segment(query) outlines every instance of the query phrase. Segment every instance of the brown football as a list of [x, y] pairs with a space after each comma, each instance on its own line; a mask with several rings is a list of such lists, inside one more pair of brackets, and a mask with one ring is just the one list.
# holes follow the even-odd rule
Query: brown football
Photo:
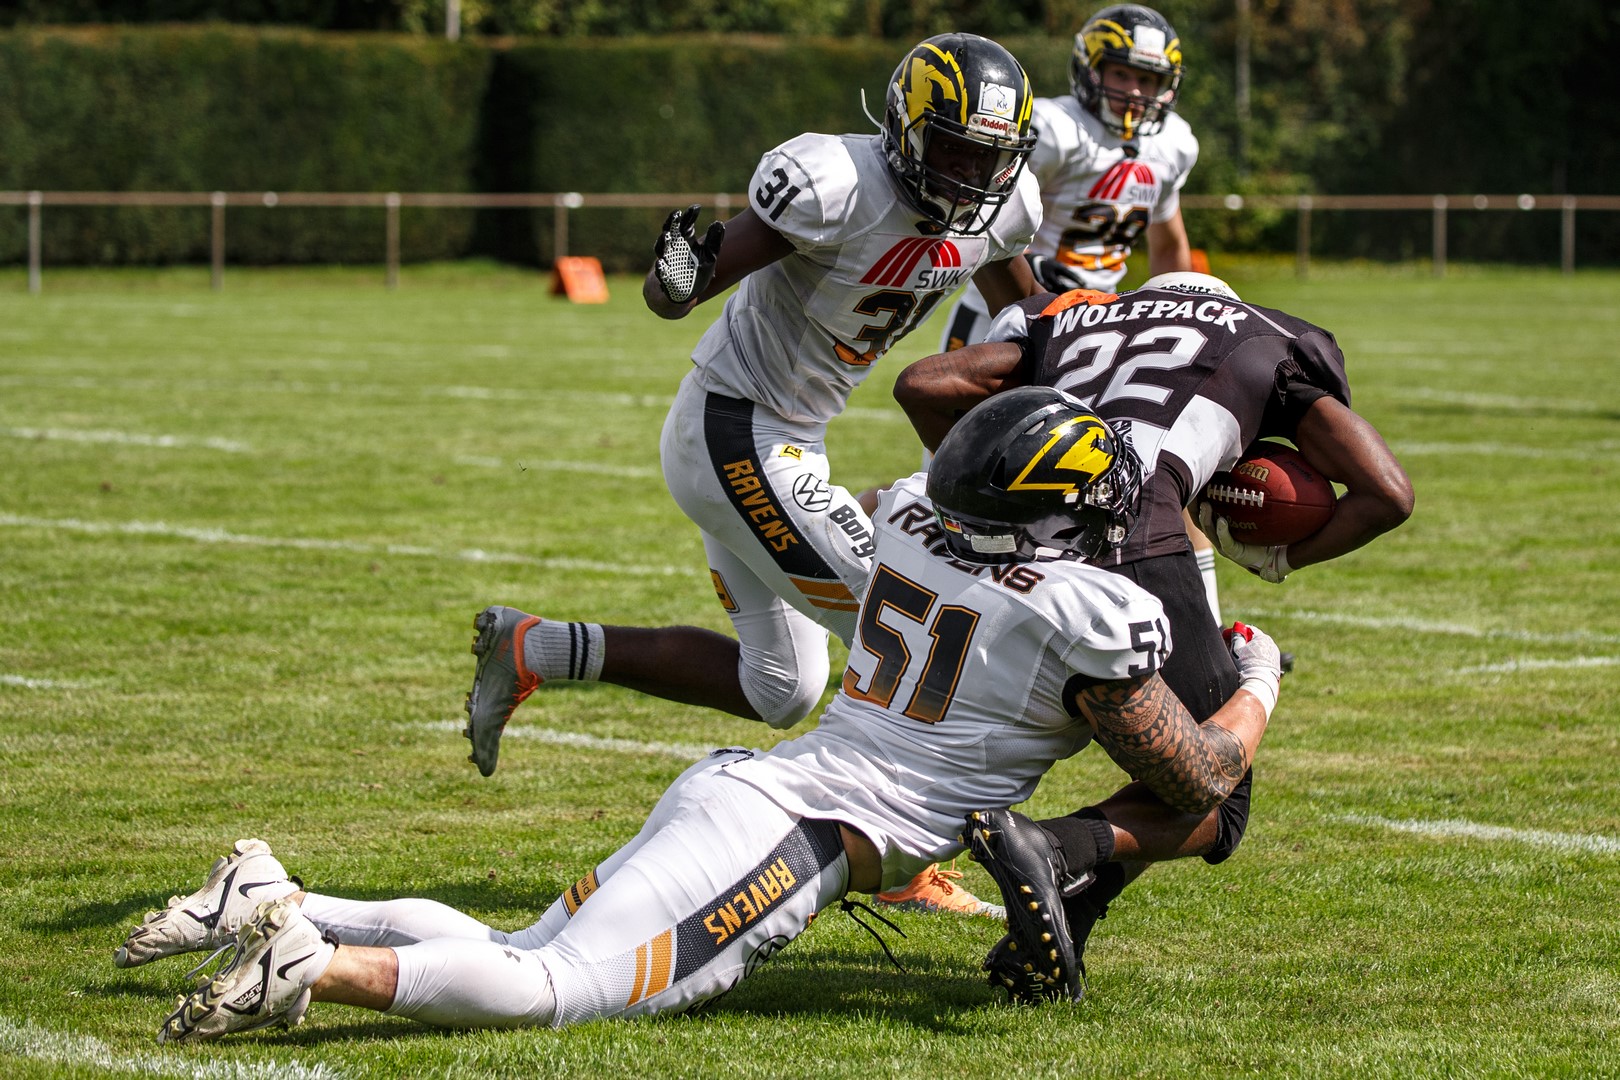
[[1214, 474], [1202, 494], [1217, 516], [1227, 519], [1233, 538], [1240, 542], [1268, 546], [1290, 544], [1306, 538], [1322, 528], [1333, 514], [1337, 498], [1333, 485], [1297, 451], [1279, 442], [1260, 441], [1249, 447], [1229, 471]]

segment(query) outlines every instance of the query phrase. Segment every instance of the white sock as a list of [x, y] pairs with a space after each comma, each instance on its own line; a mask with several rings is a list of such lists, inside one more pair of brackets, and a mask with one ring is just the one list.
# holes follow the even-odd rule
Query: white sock
[[530, 670], [544, 680], [599, 681], [601, 674], [605, 649], [603, 629], [598, 623], [562, 622], [542, 619], [540, 623], [530, 628], [524, 636], [524, 661]]
[[1195, 556], [1204, 585], [1207, 601], [1217, 626], [1223, 625], [1220, 609], [1215, 567], [1216, 554], [1213, 548], [1195, 549]]

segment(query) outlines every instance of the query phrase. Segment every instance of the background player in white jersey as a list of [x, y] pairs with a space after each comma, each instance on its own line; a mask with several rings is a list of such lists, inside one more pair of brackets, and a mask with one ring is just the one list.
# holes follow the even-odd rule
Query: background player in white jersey
[[[1269, 581], [1280, 581], [1292, 569], [1344, 555], [1404, 521], [1412, 513], [1412, 487], [1405, 473], [1373, 426], [1352, 411], [1343, 355], [1330, 333], [1292, 315], [1242, 302], [1228, 284], [1205, 274], [1177, 273], [1150, 279], [1141, 289], [1119, 295], [1083, 290], [1031, 298], [1003, 311], [985, 343], [926, 358], [904, 370], [894, 392], [928, 448], [944, 439], [958, 416], [993, 393], [1028, 384], [1055, 386], [1076, 396], [1110, 423], [1127, 426], [1146, 469], [1140, 525], [1123, 546], [1100, 561], [1154, 594], [1163, 604], [1178, 646], [1162, 670], [1165, 681], [1199, 721], [1220, 708], [1237, 684], [1237, 673], [1208, 615], [1181, 519], [1216, 470], [1226, 469], [1258, 437], [1291, 438], [1324, 475], [1348, 487], [1329, 523], [1314, 536], [1285, 548], [1258, 548], [1234, 543], [1223, 522], [1215, 529], [1223, 552]], [[1099, 846], [1103, 854], [1093, 882], [1065, 904], [1077, 954], [1106, 906], [1143, 867], [1142, 857], [1163, 858], [1176, 851], [1222, 862], [1236, 847], [1246, 827], [1251, 779], [1246, 776], [1216, 812], [1193, 816], [1170, 809], [1136, 784], [1069, 817], [1041, 821], [1057, 848]], [[1109, 837], [1120, 824], [1147, 850], [1109, 849]], [[992, 951], [991, 971], [1004, 973], [1002, 952]]]
[[[1043, 209], [1041, 226], [1027, 253], [1041, 285], [1059, 293], [1076, 287], [1112, 291], [1123, 278], [1133, 246], [1146, 233], [1150, 275], [1192, 269], [1189, 243], [1180, 208], [1179, 195], [1198, 157], [1199, 145], [1189, 125], [1174, 109], [1184, 71], [1181, 41], [1173, 27], [1156, 10], [1138, 5], [1115, 5], [1100, 10], [1076, 33], [1070, 64], [1071, 96], [1035, 99], [1032, 123], [1038, 141], [1026, 167], [1039, 184]], [[994, 312], [970, 286], [949, 313], [940, 349], [946, 351], [984, 340]]]
[[219, 944], [237, 926], [238, 953], [214, 979], [182, 1001], [160, 1029], [161, 1041], [196, 1041], [302, 1018], [311, 1000], [341, 1002], [453, 1027], [559, 1026], [601, 1017], [688, 1010], [725, 992], [805, 929], [811, 916], [851, 891], [874, 892], [963, 849], [964, 819], [975, 814], [975, 849], [1015, 857], [1003, 820], [981, 810], [1023, 801], [1049, 766], [1096, 739], [1113, 759], [1173, 805], [1199, 812], [1223, 798], [1249, 765], [1276, 701], [1280, 674], [1275, 647], [1257, 630], [1232, 638], [1243, 686], [1209, 722], [1199, 726], [1156, 674], [1171, 646], [1160, 603], [1128, 580], [1090, 564], [1124, 539], [1135, 516], [1141, 468], [1127, 441], [1057, 390], [1031, 387], [999, 396], [963, 421], [960, 454], [944, 448], [932, 474], [903, 480], [887, 493], [875, 529], [875, 552], [844, 683], [815, 730], [762, 753], [721, 749], [683, 773], [660, 800], [638, 836], [573, 886], [529, 929], [505, 934], [432, 900], [355, 901], [303, 891], [261, 841], [244, 841], [217, 864], [202, 890], [147, 918], [114, 957], [122, 967]]
[[[858, 606], [852, 590], [865, 579], [872, 551], [870, 520], [849, 492], [830, 482], [824, 430], [882, 355], [970, 277], [1000, 306], [1037, 290], [1021, 255], [1039, 225], [1039, 197], [1023, 166], [1034, 141], [1029, 129], [1033, 96], [1023, 67], [999, 44], [973, 34], [945, 34], [910, 49], [891, 77], [880, 135], [801, 135], [764, 154], [749, 184], [750, 207], [695, 239], [696, 207], [670, 215], [643, 288], [647, 305], [662, 317], [676, 319], [740, 282], [697, 348], [662, 432], [661, 455], [665, 479], [680, 508], [700, 527], [714, 587], [738, 638], [688, 626], [645, 628], [538, 620], [498, 606], [479, 614], [474, 650], [482, 660], [467, 702], [472, 759], [485, 776], [495, 770], [502, 729], [517, 703], [544, 680], [600, 679], [680, 702], [712, 707], [786, 729], [810, 714], [828, 686], [828, 631], [849, 643]], [[919, 884], [929, 904], [985, 913], [998, 912], [935, 873]]]

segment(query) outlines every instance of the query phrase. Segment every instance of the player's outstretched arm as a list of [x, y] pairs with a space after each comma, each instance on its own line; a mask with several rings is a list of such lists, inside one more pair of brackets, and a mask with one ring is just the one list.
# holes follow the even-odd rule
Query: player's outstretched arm
[[1076, 693], [1076, 704], [1095, 731], [1097, 741], [1117, 764], [1175, 809], [1203, 815], [1224, 800], [1249, 769], [1276, 701], [1281, 674], [1280, 656], [1272, 639], [1257, 629], [1237, 624], [1225, 634], [1240, 674], [1240, 688], [1206, 723], [1198, 724], [1157, 672], [1139, 678], [1099, 682]]
[[897, 379], [893, 393], [927, 449], [932, 453], [959, 417], [974, 405], [995, 393], [1028, 384], [1027, 366], [1023, 362], [1023, 349], [1015, 342], [987, 342], [923, 358], [908, 366]]
[[1354, 550], [1405, 522], [1414, 509], [1414, 494], [1410, 479], [1377, 430], [1366, 420], [1332, 397], [1322, 397], [1313, 403], [1298, 424], [1294, 439], [1302, 454], [1326, 477], [1347, 487], [1327, 524], [1313, 536], [1289, 546], [1287, 553], [1289, 566], [1296, 568], [1333, 559]]
[[748, 274], [788, 255], [794, 247], [783, 235], [760, 220], [750, 207], [725, 223], [712, 222], [701, 241], [697, 240], [694, 227], [698, 209], [697, 205], [672, 213], [661, 230], [654, 249], [655, 261], [644, 280], [643, 297], [649, 309], [664, 319], [679, 319], [711, 297], [724, 292]]

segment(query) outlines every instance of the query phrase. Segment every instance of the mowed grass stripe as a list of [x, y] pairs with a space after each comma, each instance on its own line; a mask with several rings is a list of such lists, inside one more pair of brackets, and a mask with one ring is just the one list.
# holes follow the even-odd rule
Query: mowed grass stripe
[[448, 551], [412, 545], [370, 543], [329, 539], [252, 535], [216, 528], [199, 528], [143, 521], [103, 522], [68, 519], [50, 519], [0, 514], [0, 527], [65, 531], [86, 534], [111, 534], [189, 540], [197, 543], [326, 551], [341, 551], [367, 555], [388, 555], [478, 563], [520, 564], [554, 570], [630, 576], [665, 576], [690, 575], [691, 567], [638, 562], [633, 564], [599, 562], [568, 558], [551, 558], [476, 549]]

